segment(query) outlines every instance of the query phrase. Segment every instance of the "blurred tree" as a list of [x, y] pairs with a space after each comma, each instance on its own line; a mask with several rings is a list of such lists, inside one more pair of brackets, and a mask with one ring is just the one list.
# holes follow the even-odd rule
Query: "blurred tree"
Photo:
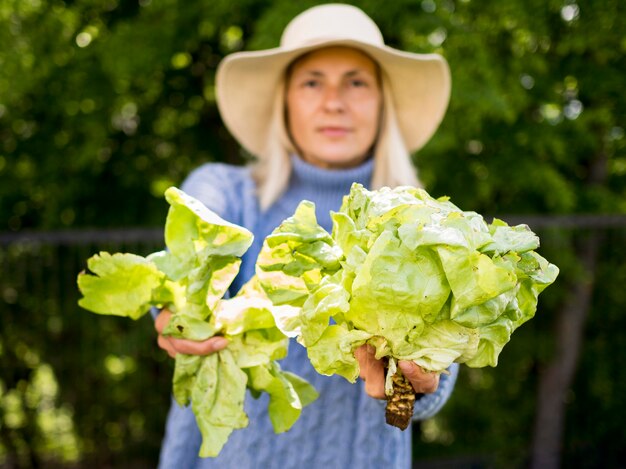
[[[8, 229], [95, 225], [160, 224], [163, 207], [159, 200], [165, 187], [181, 180], [191, 168], [206, 160], [242, 162], [243, 156], [221, 125], [214, 101], [214, 70], [222, 56], [237, 49], [275, 47], [279, 33], [292, 16], [316, 1], [297, 5], [287, 1], [204, 2], [198, 1], [74, 1], [5, 1], [0, 8], [0, 64], [0, 136], [1, 228]], [[390, 44], [416, 52], [442, 52], [451, 63], [454, 85], [450, 111], [438, 135], [418, 157], [423, 179], [431, 192], [453, 195], [459, 204], [494, 213], [539, 211], [559, 213], [624, 210], [624, 196], [619, 207], [614, 191], [623, 196], [624, 162], [616, 150], [624, 146], [619, 87], [623, 74], [622, 5], [616, 0], [589, 3], [565, 1], [513, 1], [486, 5], [473, 1], [398, 1], [382, 7], [378, 1], [355, 2], [377, 20]], [[607, 184], [582, 191], [593, 157], [606, 159]], [[123, 202], [125, 211], [109, 210]]]

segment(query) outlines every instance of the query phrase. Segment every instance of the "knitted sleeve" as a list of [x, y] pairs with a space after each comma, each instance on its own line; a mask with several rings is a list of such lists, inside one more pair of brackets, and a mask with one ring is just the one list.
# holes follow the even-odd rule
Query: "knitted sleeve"
[[442, 408], [449, 398], [453, 390], [458, 375], [459, 367], [458, 363], [453, 363], [448, 369], [446, 373], [442, 373], [440, 377], [439, 387], [434, 393], [425, 395], [415, 402], [413, 420], [424, 420], [433, 416]]

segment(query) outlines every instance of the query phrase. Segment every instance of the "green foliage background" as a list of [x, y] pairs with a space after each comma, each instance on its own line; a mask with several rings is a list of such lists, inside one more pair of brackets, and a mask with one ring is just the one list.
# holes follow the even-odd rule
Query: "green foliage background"
[[[246, 158], [220, 122], [214, 98], [214, 71], [221, 58], [232, 51], [275, 47], [284, 26], [295, 14], [319, 2], [279, 0], [49, 0], [0, 0], [0, 232], [95, 227], [162, 226], [167, 207], [161, 195], [168, 186], [179, 184], [192, 168], [206, 161], [244, 162]], [[415, 158], [422, 179], [432, 195], [449, 195], [457, 205], [486, 214], [529, 214], [626, 213], [626, 97], [622, 90], [626, 71], [626, 3], [620, 0], [395, 0], [391, 2], [354, 1], [379, 24], [389, 45], [414, 52], [440, 52], [450, 61], [454, 86], [449, 112], [436, 136]], [[145, 254], [159, 247], [146, 244], [84, 247], [9, 246], [0, 250], [0, 306], [3, 319], [0, 328], [0, 461], [23, 467], [78, 465], [153, 467], [168, 403], [170, 364], [156, 349], [151, 324], [88, 316], [76, 308], [75, 275], [95, 249], [113, 249]], [[558, 283], [542, 295], [538, 317], [517, 332], [496, 369], [463, 371], [453, 399], [439, 416], [416, 427], [415, 460], [448, 459], [492, 467], [519, 467], [525, 464], [532, 435], [538, 371], [552, 355], [552, 320], [567, 295], [567, 287], [582, 276], [575, 252], [581, 230], [546, 230], [541, 232], [543, 255], [562, 268]], [[563, 458], [564, 467], [615, 466], [626, 459], [622, 425], [626, 412], [620, 400], [626, 381], [619, 359], [625, 352], [625, 301], [624, 228], [606, 232], [592, 310], [576, 382], [569, 397]]]

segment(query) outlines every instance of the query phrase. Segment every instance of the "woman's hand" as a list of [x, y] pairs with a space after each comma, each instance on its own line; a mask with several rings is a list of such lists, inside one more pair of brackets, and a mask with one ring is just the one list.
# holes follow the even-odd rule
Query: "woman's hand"
[[164, 350], [173, 358], [179, 353], [194, 355], [207, 355], [223, 349], [228, 345], [228, 340], [223, 337], [212, 337], [203, 341], [194, 341], [163, 336], [162, 331], [168, 323], [172, 314], [169, 310], [163, 309], [156, 318], [155, 323], [155, 328], [158, 333], [158, 346]]
[[[365, 382], [365, 390], [368, 395], [374, 398], [381, 399], [385, 399], [385, 393], [384, 389], [385, 381], [385, 372], [383, 362], [375, 358], [375, 348], [368, 344], [359, 347], [355, 351], [355, 357], [359, 363], [360, 369], [360, 376]], [[427, 372], [413, 362], [401, 360], [398, 363], [398, 368], [402, 373], [411, 383], [416, 393], [432, 393], [437, 390], [439, 383], [439, 373]]]

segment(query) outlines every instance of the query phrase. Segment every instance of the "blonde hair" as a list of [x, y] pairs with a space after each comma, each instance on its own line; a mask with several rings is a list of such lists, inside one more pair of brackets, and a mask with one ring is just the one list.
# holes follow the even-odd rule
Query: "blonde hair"
[[[265, 148], [253, 165], [252, 173], [255, 180], [261, 209], [265, 210], [271, 206], [287, 188], [291, 171], [291, 162], [290, 155], [297, 152], [288, 134], [285, 116], [285, 95], [286, 73], [276, 89], [273, 108], [270, 120]], [[374, 166], [372, 178], [372, 189], [378, 189], [384, 186], [395, 187], [404, 185], [421, 187], [417, 174], [417, 169], [412, 163], [399, 127], [390, 87], [384, 72], [381, 70], [381, 85], [383, 97], [383, 107], [379, 134], [373, 150]]]

